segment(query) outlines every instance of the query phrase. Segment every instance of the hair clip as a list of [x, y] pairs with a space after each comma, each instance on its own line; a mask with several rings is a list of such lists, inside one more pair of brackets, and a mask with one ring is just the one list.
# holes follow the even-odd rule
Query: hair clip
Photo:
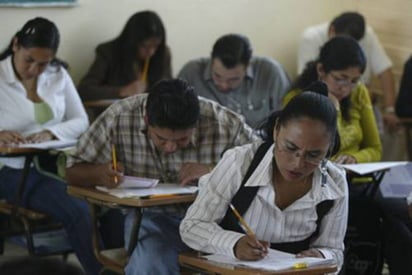
[[327, 160], [325, 159], [324, 158], [321, 162], [320, 173], [321, 171], [321, 185], [323, 188], [326, 184], [327, 182], [327, 171], [326, 164]]
[[25, 34], [28, 35], [33, 35], [35, 32], [35, 28], [34, 27], [30, 27], [26, 29]]

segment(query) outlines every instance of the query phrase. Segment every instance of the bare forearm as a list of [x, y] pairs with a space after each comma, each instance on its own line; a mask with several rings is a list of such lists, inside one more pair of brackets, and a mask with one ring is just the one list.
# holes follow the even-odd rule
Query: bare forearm
[[95, 174], [96, 166], [95, 164], [83, 163], [78, 163], [71, 167], [66, 169], [66, 177], [68, 184], [72, 185], [88, 187], [98, 185], [98, 176]]

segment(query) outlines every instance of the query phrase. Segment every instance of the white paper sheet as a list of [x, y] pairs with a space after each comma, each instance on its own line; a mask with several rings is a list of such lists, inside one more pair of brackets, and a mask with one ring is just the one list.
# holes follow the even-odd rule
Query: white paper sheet
[[131, 188], [126, 189], [116, 188], [112, 189], [108, 189], [105, 187], [99, 186], [95, 186], [98, 190], [106, 192], [116, 197], [120, 198], [141, 197], [145, 197], [153, 195], [162, 195], [177, 194], [175, 195], [184, 194], [192, 194], [198, 191], [198, 186], [181, 186], [177, 184], [165, 183], [160, 183], [156, 187], [152, 188], [147, 188], [135, 189], [137, 188], [129, 189]]
[[49, 149], [54, 149], [70, 147], [76, 145], [77, 141], [78, 140], [52, 140], [48, 141], [39, 143], [28, 143], [16, 145], [19, 147], [24, 148]]
[[285, 269], [294, 268], [296, 264], [303, 264], [307, 266], [307, 267], [319, 265], [326, 265], [335, 263], [333, 259], [316, 258], [308, 257], [300, 258], [296, 258], [294, 254], [287, 253], [273, 249], [269, 249], [269, 253], [264, 259], [257, 261], [242, 261], [225, 255], [215, 254], [204, 256], [204, 257], [213, 262], [227, 264], [235, 266], [241, 266], [272, 271], [284, 270]]
[[409, 162], [405, 161], [394, 161], [392, 162], [372, 162], [366, 163], [352, 164], [348, 164], [340, 165], [343, 167], [348, 170], [352, 171], [360, 175], [364, 175], [370, 173], [387, 169], [398, 166], [405, 165]]
[[156, 186], [160, 180], [156, 179], [146, 178], [141, 177], [125, 176], [124, 175], [123, 180], [123, 181], [117, 188], [121, 189], [146, 188], [152, 188]]

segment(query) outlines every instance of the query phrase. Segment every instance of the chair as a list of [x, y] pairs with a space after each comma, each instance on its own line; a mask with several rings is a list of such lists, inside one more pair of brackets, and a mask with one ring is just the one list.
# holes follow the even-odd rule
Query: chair
[[0, 200], [0, 215], [6, 218], [3, 220], [4, 225], [0, 231], [0, 253], [4, 253], [4, 242], [7, 237], [22, 235], [24, 235], [24, 242], [29, 255], [36, 256], [62, 255], [65, 260], [72, 250], [71, 247], [63, 246], [64, 247], [59, 247], [40, 245], [35, 245], [35, 234], [42, 232], [51, 232], [62, 228], [62, 224], [52, 221], [46, 214], [26, 208], [16, 206], [3, 200]]
[[0, 215], [3, 216], [3, 223], [6, 225], [1, 227], [0, 232], [0, 253], [4, 253], [4, 242], [7, 237], [24, 234], [26, 246], [30, 255], [41, 256], [61, 254], [65, 259], [72, 250], [71, 247], [58, 248], [47, 246], [36, 246], [34, 239], [34, 233], [53, 231], [62, 228], [62, 224], [51, 220], [46, 214], [27, 208], [21, 206], [21, 201], [29, 171], [34, 156], [42, 153], [43, 152], [35, 149], [17, 148], [9, 148], [5, 147], [0, 150], [2, 156], [12, 157], [21, 156], [25, 156], [25, 159], [22, 178], [18, 184], [16, 197], [14, 202], [9, 202], [0, 199]]

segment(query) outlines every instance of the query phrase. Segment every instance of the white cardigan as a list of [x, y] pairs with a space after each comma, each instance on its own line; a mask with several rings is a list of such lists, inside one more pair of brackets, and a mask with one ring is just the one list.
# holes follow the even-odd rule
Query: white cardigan
[[[34, 103], [28, 99], [26, 91], [14, 72], [12, 64], [12, 56], [10, 56], [0, 62], [0, 129], [16, 131], [25, 136], [37, 132], [48, 129], [60, 140], [75, 139], [79, 137], [87, 128], [89, 124], [88, 118], [74, 84], [66, 70], [62, 67], [48, 66], [44, 72], [38, 77], [37, 90], [38, 94], [49, 106], [53, 114], [53, 118], [44, 124], [40, 124], [35, 121]], [[0, 161], [5, 165], [17, 168], [23, 167], [23, 159], [11, 158], [1, 158]]]

